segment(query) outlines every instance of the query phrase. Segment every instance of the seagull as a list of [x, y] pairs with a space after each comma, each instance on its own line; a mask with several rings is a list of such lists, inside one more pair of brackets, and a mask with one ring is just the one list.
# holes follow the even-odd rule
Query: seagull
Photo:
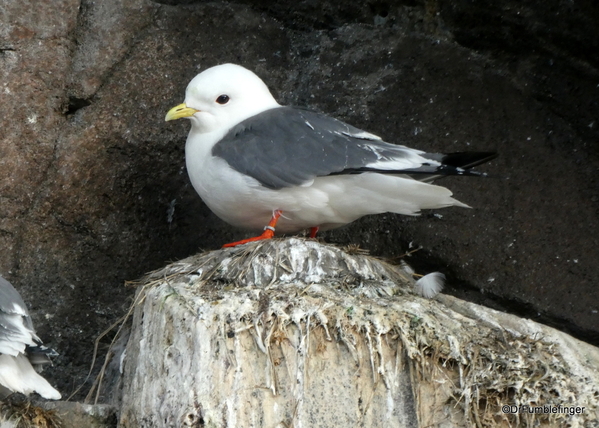
[[435, 178], [448, 175], [478, 176], [485, 175], [469, 169], [498, 156], [493, 152], [463, 152], [447, 154], [431, 153], [385, 142], [380, 137], [323, 114], [304, 109], [280, 105], [271, 94], [265, 83], [250, 70], [236, 64], [223, 64], [205, 70], [192, 79], [186, 90], [184, 103], [169, 109], [165, 121], [186, 118], [192, 122], [185, 148], [186, 165], [192, 185], [209, 208], [220, 218], [233, 226], [253, 230], [263, 230], [262, 235], [224, 245], [229, 247], [272, 237], [277, 233], [293, 233], [308, 229], [312, 238], [320, 230], [333, 229], [350, 223], [365, 215], [389, 212], [417, 216], [422, 209], [434, 209], [452, 206], [469, 207], [453, 198], [451, 190], [431, 183]]
[[61, 394], [51, 386], [49, 382], [38, 374], [36, 370], [41, 370], [41, 366], [51, 363], [50, 357], [59, 355], [53, 350], [42, 346], [42, 342], [36, 334], [26, 306], [17, 290], [5, 279], [0, 276], [0, 394], [6, 396], [13, 392], [18, 392], [26, 395], [35, 392], [47, 399], [57, 400], [61, 398]]

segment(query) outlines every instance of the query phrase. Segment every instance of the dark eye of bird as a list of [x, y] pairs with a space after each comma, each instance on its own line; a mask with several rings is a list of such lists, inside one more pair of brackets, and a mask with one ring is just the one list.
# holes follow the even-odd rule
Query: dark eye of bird
[[222, 105], [226, 104], [230, 99], [228, 95], [223, 95], [225, 94], [221, 95], [216, 99], [216, 102]]

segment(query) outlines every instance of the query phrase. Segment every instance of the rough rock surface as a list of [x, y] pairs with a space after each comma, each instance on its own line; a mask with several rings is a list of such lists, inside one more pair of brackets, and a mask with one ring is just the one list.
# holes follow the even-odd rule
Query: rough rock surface
[[[555, 325], [595, 344], [599, 343], [599, 301], [597, 251], [599, 241], [598, 81], [599, 7], [594, 1], [526, 3], [511, 1], [302, 2], [249, 0], [234, 2], [119, 0], [62, 0], [30, 4], [10, 0], [0, 3], [0, 100], [4, 109], [0, 122], [0, 272], [15, 284], [30, 308], [41, 339], [62, 354], [45, 374], [66, 397], [83, 382], [90, 366], [94, 339], [124, 313], [133, 293], [122, 282], [204, 248], [214, 248], [244, 235], [216, 219], [194, 194], [184, 170], [183, 145], [188, 126], [162, 123], [166, 110], [182, 101], [185, 84], [202, 69], [223, 62], [237, 62], [258, 72], [281, 102], [318, 109], [393, 141], [429, 150], [448, 151], [497, 149], [502, 157], [482, 168], [493, 176], [483, 180], [448, 179], [443, 182], [474, 210], [448, 209], [410, 219], [383, 214], [324, 235], [329, 242], [357, 244], [380, 256], [395, 257], [421, 245], [410, 261], [422, 270], [443, 270], [451, 293]], [[111, 335], [100, 341], [100, 356], [105, 351]]]
[[[135, 302], [131, 333], [123, 363], [123, 396], [119, 414], [119, 427], [284, 427], [295, 426], [342, 427], [424, 427], [591, 426], [599, 417], [599, 375], [595, 369], [599, 359], [599, 349], [550, 328], [441, 294], [442, 302], [414, 296], [414, 280], [403, 269], [362, 254], [350, 254], [337, 247], [295, 238], [250, 244], [246, 247], [208, 252], [176, 262], [142, 280]], [[519, 414], [503, 406], [543, 406], [556, 408], [555, 412]]]

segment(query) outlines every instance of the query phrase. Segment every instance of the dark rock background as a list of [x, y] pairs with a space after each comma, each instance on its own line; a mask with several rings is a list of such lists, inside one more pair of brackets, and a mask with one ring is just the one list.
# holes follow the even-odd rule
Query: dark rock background
[[[191, 188], [184, 166], [184, 143], [189, 127], [185, 122], [164, 123], [165, 111], [182, 101], [187, 82], [203, 69], [224, 62], [238, 62], [262, 76], [280, 102], [314, 108], [368, 130], [390, 141], [433, 151], [498, 150], [502, 156], [481, 168], [492, 176], [486, 179], [447, 178], [442, 183], [475, 209], [444, 209], [411, 218], [389, 215], [373, 216], [322, 236], [328, 243], [358, 244], [376, 255], [394, 258], [422, 245], [408, 260], [421, 271], [441, 270], [449, 276], [447, 292], [555, 326], [599, 346], [599, 251], [599, 147], [599, 6], [593, 1], [377, 1], [247, 1], [230, 2], [121, 0], [37, 2], [36, 7], [14, 0], [0, 4], [0, 96], [3, 114], [0, 118], [0, 272], [18, 288], [30, 306], [40, 336], [61, 354], [46, 376], [67, 396], [83, 383], [92, 359], [94, 340], [126, 311], [134, 291], [123, 283], [176, 259], [246, 236], [245, 232], [232, 229], [210, 213]], [[99, 342], [101, 358], [111, 338], [110, 333]], [[90, 387], [89, 380], [78, 398]]]

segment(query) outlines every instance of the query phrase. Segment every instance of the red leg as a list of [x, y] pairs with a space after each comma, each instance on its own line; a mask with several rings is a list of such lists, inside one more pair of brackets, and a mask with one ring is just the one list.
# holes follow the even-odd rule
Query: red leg
[[247, 243], [266, 239], [270, 239], [274, 236], [275, 228], [279, 218], [282, 214], [282, 210], [275, 210], [268, 225], [264, 228], [264, 232], [260, 235], [255, 237], [250, 238], [223, 245], [223, 248], [233, 247]]
[[319, 230], [319, 227], [318, 226], [310, 228], [309, 238], [316, 238], [316, 236]]

